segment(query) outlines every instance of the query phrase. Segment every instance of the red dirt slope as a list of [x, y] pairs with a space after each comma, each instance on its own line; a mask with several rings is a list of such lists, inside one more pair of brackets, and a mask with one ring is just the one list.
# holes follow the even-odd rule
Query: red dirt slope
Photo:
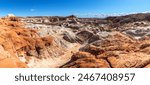
[[[34, 30], [26, 29], [22, 27], [22, 23], [18, 21], [20, 20], [16, 18], [14, 19], [6, 18], [4, 19], [0, 19], [0, 67], [11, 67], [16, 68], [29, 67], [25, 64], [28, 62], [28, 56], [32, 56], [32, 52], [31, 54], [30, 51], [34, 51], [38, 54], [36, 55], [40, 55], [42, 49], [46, 48], [46, 46], [50, 46], [52, 43], [53, 38], [51, 36], [43, 37], [39, 37], [36, 31]], [[25, 58], [27, 60], [24, 62], [20, 61], [21, 58]]]

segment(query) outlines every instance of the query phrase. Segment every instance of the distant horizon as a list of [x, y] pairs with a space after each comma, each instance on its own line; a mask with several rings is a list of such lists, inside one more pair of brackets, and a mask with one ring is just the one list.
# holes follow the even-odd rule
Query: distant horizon
[[[105, 14], [107, 15], [103, 14], [99, 14], [99, 16], [82, 16], [74, 15], [77, 16], [79, 18], [104, 18], [111, 17], [120, 16], [124, 16], [134, 14], [143, 14], [150, 13], [150, 12], [144, 12], [138, 13], [132, 12], [134, 13], [130, 13], [126, 14], [128, 13], [124, 14]], [[56, 15], [34, 15], [22, 16], [18, 16], [14, 14], [16, 17], [56, 17], [58, 16]], [[57, 17], [64, 17], [70, 16], [75, 14], [71, 14], [70, 15], [60, 16]], [[4, 17], [8, 15], [8, 14], [12, 14], [14, 13], [9, 13], [4, 16], [0, 16], [0, 17]], [[100, 16], [101, 15], [103, 16]]]
[[79, 17], [104, 17], [108, 15], [114, 16], [125, 15], [131, 14], [148, 12], [150, 11], [150, 7], [149, 5], [150, 1], [148, 0], [85, 0], [87, 1], [83, 0], [1, 0], [0, 3], [0, 16], [6, 16], [7, 14], [11, 14], [11, 13], [17, 16], [27, 17], [28, 16], [64, 16], [75, 15]]

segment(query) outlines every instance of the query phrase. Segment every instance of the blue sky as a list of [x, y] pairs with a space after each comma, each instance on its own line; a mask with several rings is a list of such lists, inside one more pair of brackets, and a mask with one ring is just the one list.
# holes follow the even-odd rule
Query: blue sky
[[65, 16], [73, 14], [80, 16], [85, 16], [89, 15], [90, 16], [100, 14], [112, 14], [116, 13], [117, 14], [129, 13], [138, 12], [136, 13], [150, 11], [150, 0], [0, 0], [0, 16], [3, 16], [9, 14], [7, 13], [12, 13], [18, 16]]

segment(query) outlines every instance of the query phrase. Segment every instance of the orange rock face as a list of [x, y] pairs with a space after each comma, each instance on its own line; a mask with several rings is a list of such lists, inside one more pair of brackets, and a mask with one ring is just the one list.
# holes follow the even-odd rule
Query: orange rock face
[[17, 60], [9, 58], [8, 58], [6, 59], [0, 60], [0, 68], [24, 68], [28, 67], [26, 64], [16, 59]]
[[80, 52], [77, 53], [73, 55], [70, 61], [63, 66], [61, 67], [69, 68], [67, 67], [76, 68], [80, 68], [85, 67], [96, 68], [94, 67], [99, 68], [107, 67], [114, 68], [140, 68], [149, 67], [150, 59], [150, 47], [149, 42], [150, 40], [135, 40], [124, 35], [120, 33], [116, 32], [114, 32], [113, 35], [112, 35], [108, 37], [104, 40], [99, 43], [100, 44], [99, 46], [95, 46], [95, 43], [94, 43], [90, 45], [84, 46], [86, 47], [81, 48]]
[[[27, 56], [31, 56], [31, 53], [28, 52], [33, 51], [34, 51], [38, 54], [36, 55], [40, 55], [41, 51], [41, 50], [46, 48], [46, 46], [50, 46], [52, 44], [53, 38], [54, 37], [49, 36], [45, 37], [41, 37], [37, 34], [36, 30], [32, 30], [23, 28], [17, 18], [14, 18], [10, 19], [1, 19], [0, 22], [1, 23], [0, 28], [0, 60], [0, 67], [5, 67], [12, 68], [10, 67], [16, 68], [29, 67], [26, 65], [27, 61], [25, 62], [20, 61], [21, 56], [22, 57], [27, 58]], [[20, 52], [23, 51], [23, 54]]]
[[145, 18], [150, 16], [150, 15], [139, 14], [137, 18], [136, 15], [132, 15], [116, 17], [109, 17], [105, 19], [87, 18], [78, 18], [73, 16], [65, 17], [25, 17], [19, 18], [15, 17], [3, 18], [0, 19], [0, 67], [18, 68], [31, 67], [50, 67], [73, 68], [149, 68], [150, 66], [150, 21]]
[[70, 67], [73, 68], [109, 68], [110, 67], [106, 60], [105, 59], [101, 59], [95, 58], [97, 57], [87, 52], [79, 52], [73, 55], [71, 60], [69, 61], [71, 62], [69, 62], [65, 65], [61, 67], [70, 68]]

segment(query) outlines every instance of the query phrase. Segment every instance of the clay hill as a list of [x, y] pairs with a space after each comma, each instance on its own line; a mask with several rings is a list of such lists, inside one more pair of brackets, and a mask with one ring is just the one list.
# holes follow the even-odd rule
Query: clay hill
[[52, 17], [48, 16], [26, 17], [14, 17], [16, 16], [9, 17], [5, 17], [0, 19], [0, 67], [10, 68], [8, 67], [17, 68], [146, 68], [150, 67], [150, 13], [141, 14], [134, 14], [122, 16], [116, 16], [104, 18], [103, 19], [97, 18], [79, 18], [73, 15], [65, 17], [56, 16]]

